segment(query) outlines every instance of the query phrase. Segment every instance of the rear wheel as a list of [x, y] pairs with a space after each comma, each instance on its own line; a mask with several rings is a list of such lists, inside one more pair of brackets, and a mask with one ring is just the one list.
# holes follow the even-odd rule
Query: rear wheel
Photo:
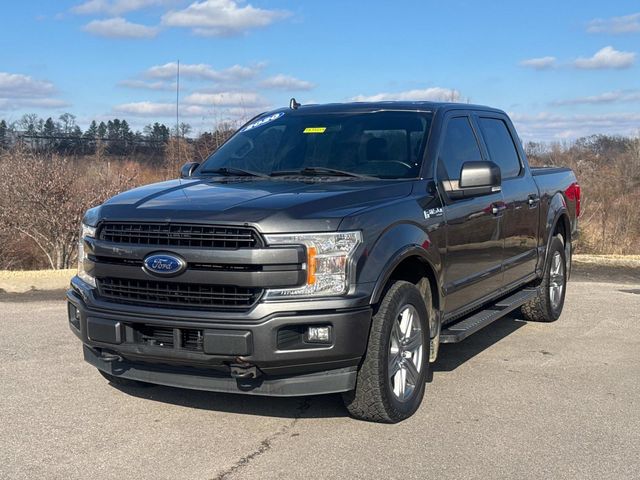
[[545, 267], [544, 276], [540, 284], [537, 288], [537, 296], [521, 307], [524, 318], [529, 321], [548, 322], [552, 322], [558, 319], [562, 311], [566, 294], [567, 266], [565, 248], [561, 237], [557, 236], [552, 239], [548, 253]]
[[388, 423], [394, 423], [407, 418], [415, 412], [422, 402], [429, 365], [429, 312], [425, 300], [416, 285], [403, 281], [398, 281], [391, 286], [384, 297], [377, 312], [373, 318], [366, 355], [358, 375], [356, 389], [343, 395], [345, 404], [352, 417], [365, 420]]

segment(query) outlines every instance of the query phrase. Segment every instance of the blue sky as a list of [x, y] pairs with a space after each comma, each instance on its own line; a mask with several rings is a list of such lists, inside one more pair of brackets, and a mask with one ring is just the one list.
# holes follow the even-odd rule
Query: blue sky
[[182, 63], [181, 119], [193, 126], [195, 132], [213, 128], [217, 121], [242, 119], [269, 108], [286, 105], [292, 95], [304, 103], [378, 99], [451, 99], [500, 107], [511, 114], [523, 140], [562, 140], [595, 133], [637, 134], [640, 129], [640, 4], [636, 1], [496, 1], [492, 2], [407, 0], [386, 1], [200, 0], [31, 0], [27, 2], [3, 2], [0, 59], [0, 117], [14, 122], [27, 112], [56, 117], [65, 112], [73, 113], [84, 128], [91, 119], [126, 118], [136, 129], [156, 121], [174, 123], [176, 59]]

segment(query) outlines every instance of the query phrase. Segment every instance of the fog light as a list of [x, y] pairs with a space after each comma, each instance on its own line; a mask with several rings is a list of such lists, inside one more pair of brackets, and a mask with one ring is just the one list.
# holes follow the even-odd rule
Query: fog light
[[313, 343], [331, 343], [331, 326], [315, 326], [313, 327], [308, 327], [305, 336], [305, 341]]
[[69, 321], [76, 329], [80, 330], [80, 313], [78, 309], [72, 304], [68, 302], [68, 313]]

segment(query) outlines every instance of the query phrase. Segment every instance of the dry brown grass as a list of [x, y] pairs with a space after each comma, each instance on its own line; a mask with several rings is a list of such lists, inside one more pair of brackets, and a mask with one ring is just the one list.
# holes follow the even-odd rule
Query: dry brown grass
[[59, 290], [67, 288], [71, 279], [76, 273], [76, 269], [69, 269], [65, 270], [48, 270], [26, 271], [0, 271], [0, 292], [15, 293], [22, 293], [30, 291], [40, 291]]
[[600, 135], [595, 135], [570, 143], [558, 144], [537, 144], [531, 143], [527, 145], [527, 154], [532, 165], [568, 166], [573, 169], [582, 188], [582, 213], [579, 222], [580, 235], [576, 243], [578, 253], [595, 254], [640, 254], [640, 216], [637, 211], [640, 200], [640, 137], [631, 138]]
[[638, 268], [640, 273], [640, 255], [601, 255], [583, 254], [573, 255], [573, 263], [580, 265], [581, 264], [586, 264], [607, 266], [616, 267], [623, 267]]

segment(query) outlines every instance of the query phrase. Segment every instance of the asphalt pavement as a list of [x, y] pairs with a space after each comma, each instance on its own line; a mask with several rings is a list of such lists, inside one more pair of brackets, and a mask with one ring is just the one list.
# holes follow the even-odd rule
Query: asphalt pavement
[[640, 479], [640, 283], [626, 277], [623, 283], [594, 281], [596, 274], [570, 283], [563, 316], [553, 324], [526, 323], [516, 315], [502, 319], [461, 343], [443, 346], [421, 408], [411, 419], [392, 426], [369, 423], [349, 419], [338, 395], [284, 399], [198, 392], [165, 387], [116, 389], [82, 360], [81, 344], [68, 329], [62, 293], [0, 296], [0, 479], [126, 479], [422, 478], [511, 478]]

